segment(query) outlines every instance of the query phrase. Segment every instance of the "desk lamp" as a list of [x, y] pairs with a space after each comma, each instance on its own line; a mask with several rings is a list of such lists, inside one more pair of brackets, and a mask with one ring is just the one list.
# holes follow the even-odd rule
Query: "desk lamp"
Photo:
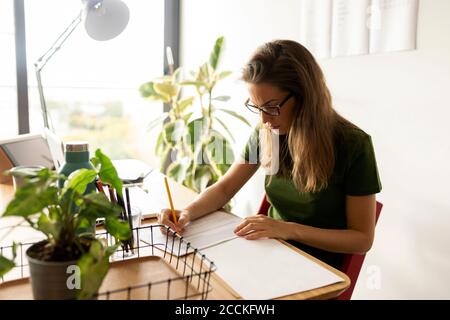
[[42, 113], [45, 128], [51, 130], [50, 126], [48, 113], [41, 80], [41, 71], [54, 54], [59, 50], [64, 43], [81, 22], [84, 21], [84, 26], [88, 35], [95, 40], [104, 41], [112, 39], [120, 34], [124, 30], [128, 23], [129, 19], [129, 10], [125, 3], [120, 0], [82, 0], [82, 9], [76, 17], [58, 37], [48, 50], [35, 62], [35, 69]]

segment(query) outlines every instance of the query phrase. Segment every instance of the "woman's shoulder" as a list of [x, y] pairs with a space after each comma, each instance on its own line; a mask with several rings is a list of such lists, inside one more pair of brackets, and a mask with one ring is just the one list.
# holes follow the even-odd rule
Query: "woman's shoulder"
[[336, 140], [339, 149], [343, 149], [347, 152], [344, 153], [351, 154], [358, 153], [358, 150], [364, 149], [367, 145], [371, 145], [371, 138], [370, 134], [369, 134], [359, 127], [350, 122], [347, 121], [343, 122], [339, 122], [337, 127], [337, 131]]

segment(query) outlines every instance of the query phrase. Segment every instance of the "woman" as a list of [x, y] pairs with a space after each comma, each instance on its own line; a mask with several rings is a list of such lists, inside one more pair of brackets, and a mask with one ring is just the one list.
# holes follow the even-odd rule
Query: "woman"
[[[337, 113], [332, 106], [331, 97], [320, 68], [311, 54], [301, 44], [288, 40], [277, 40], [263, 45], [255, 53], [243, 70], [243, 80], [247, 83], [249, 96], [246, 107], [261, 114], [261, 122], [250, 139], [243, 153], [244, 162], [235, 163], [219, 181], [205, 190], [192, 202], [182, 210], [176, 211], [179, 218], [176, 225], [172, 222], [170, 210], [164, 209], [160, 215], [160, 222], [182, 233], [189, 222], [224, 206], [251, 177], [260, 166], [279, 170], [266, 176], [266, 196], [271, 205], [267, 216], [257, 215], [246, 218], [235, 230], [236, 234], [250, 240], [265, 238], [274, 238], [287, 240], [303, 250], [336, 267], [340, 267], [342, 253], [366, 253], [371, 247], [374, 235], [376, 200], [375, 196], [381, 189], [374, 152], [370, 136]], [[274, 145], [271, 132], [279, 134], [279, 146]], [[266, 136], [261, 141], [257, 136]]]

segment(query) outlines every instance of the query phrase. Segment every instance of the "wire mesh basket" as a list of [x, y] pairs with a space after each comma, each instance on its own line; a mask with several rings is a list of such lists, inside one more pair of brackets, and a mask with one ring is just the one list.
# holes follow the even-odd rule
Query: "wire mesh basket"
[[[123, 300], [136, 299], [207, 299], [208, 295], [212, 289], [210, 282], [211, 274], [217, 270], [215, 264], [178, 234], [166, 226], [157, 224], [153, 225], [146, 225], [132, 229], [133, 239], [118, 248], [116, 252], [111, 257], [111, 262], [109, 270], [98, 293], [95, 298], [101, 300], [119, 299]], [[0, 279], [0, 298], [6, 284], [30, 285], [28, 280], [29, 274], [26, 250], [35, 243], [17, 244], [17, 255], [15, 259], [16, 265], [9, 273]], [[105, 231], [97, 232], [97, 237], [103, 239], [110, 245], [114, 244], [114, 238]], [[7, 258], [12, 258], [13, 246], [0, 247], [0, 253]], [[23, 278], [24, 281], [11, 281]]]

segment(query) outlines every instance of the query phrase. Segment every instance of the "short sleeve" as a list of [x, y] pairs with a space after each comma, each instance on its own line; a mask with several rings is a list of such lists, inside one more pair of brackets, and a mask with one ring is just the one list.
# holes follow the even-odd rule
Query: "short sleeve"
[[241, 158], [247, 163], [254, 164], [258, 164], [260, 163], [259, 158], [259, 149], [260, 151], [259, 142], [259, 132], [258, 128], [255, 128], [252, 133], [247, 142], [242, 152], [241, 153]]
[[357, 196], [368, 195], [378, 193], [381, 191], [381, 185], [374, 150], [371, 138], [369, 135], [364, 135], [355, 150], [350, 164], [349, 165], [345, 181], [345, 186], [346, 194]]

